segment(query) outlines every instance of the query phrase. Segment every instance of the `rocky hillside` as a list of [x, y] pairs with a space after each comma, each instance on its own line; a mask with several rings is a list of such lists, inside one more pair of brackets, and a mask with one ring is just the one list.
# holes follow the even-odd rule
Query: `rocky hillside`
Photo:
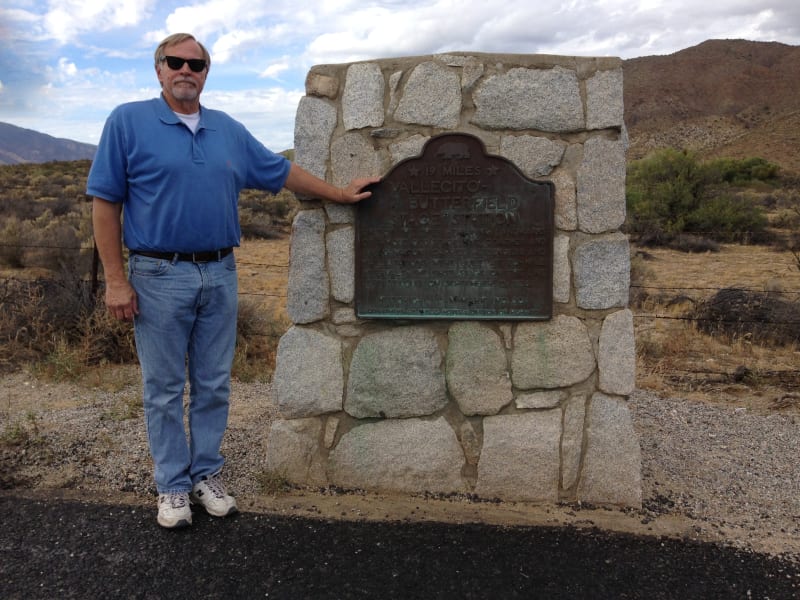
[[628, 157], [635, 160], [655, 149], [667, 146], [693, 149], [705, 157], [727, 156], [736, 158], [759, 156], [781, 165], [785, 172], [800, 174], [800, 47], [773, 42], [755, 42], [740, 40], [710, 40], [696, 46], [665, 56], [649, 56], [624, 61], [625, 117], [631, 140]]

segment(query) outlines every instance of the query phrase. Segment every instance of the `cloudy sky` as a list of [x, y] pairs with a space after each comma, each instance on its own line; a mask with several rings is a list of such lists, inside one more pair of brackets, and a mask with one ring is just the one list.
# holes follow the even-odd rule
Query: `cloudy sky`
[[245, 124], [260, 140], [276, 151], [292, 147], [294, 116], [308, 69], [315, 64], [463, 50], [468, 51], [633, 57], [672, 53], [710, 39], [743, 39], [800, 45], [800, 3], [795, 0], [642, 0], [638, 2], [619, 0], [211, 0], [202, 1], [110, 0], [3, 0], [0, 9], [0, 121], [87, 143], [96, 143], [109, 110], [123, 102], [154, 97], [159, 91], [152, 64], [153, 49], [168, 33], [191, 32], [211, 50], [212, 66], [202, 100], [209, 107], [225, 110]]

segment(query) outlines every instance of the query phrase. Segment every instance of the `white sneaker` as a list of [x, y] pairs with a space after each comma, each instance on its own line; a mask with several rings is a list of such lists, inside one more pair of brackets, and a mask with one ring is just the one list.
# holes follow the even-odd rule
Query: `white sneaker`
[[192, 522], [192, 515], [190, 505], [189, 494], [185, 492], [175, 492], [177, 493], [160, 494], [158, 502], [158, 513], [157, 520], [159, 525], [166, 528], [177, 528], [189, 526]]
[[215, 474], [202, 480], [194, 485], [191, 495], [191, 502], [202, 506], [211, 516], [223, 517], [231, 515], [238, 512], [237, 504], [234, 498], [226, 493], [226, 489], [219, 475]]

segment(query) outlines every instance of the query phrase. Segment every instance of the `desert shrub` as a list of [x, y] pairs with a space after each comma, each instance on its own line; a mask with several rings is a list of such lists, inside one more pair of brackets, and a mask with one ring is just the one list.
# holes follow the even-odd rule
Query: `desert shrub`
[[132, 324], [128, 322], [121, 322], [109, 316], [98, 293], [92, 290], [91, 282], [84, 280], [73, 271], [63, 270], [60, 277], [44, 282], [45, 294], [47, 298], [62, 298], [55, 307], [48, 304], [48, 317], [60, 324], [58, 335], [77, 356], [77, 361], [86, 366], [91, 366], [106, 363], [116, 363], [121, 364], [135, 362], [136, 358]]
[[243, 236], [249, 238], [271, 239], [275, 237], [282, 228], [288, 225], [297, 208], [297, 201], [292, 193], [287, 190], [283, 190], [276, 195], [272, 195], [267, 192], [248, 189], [241, 192], [239, 202], [240, 222]]
[[284, 322], [273, 314], [265, 310], [263, 306], [253, 298], [242, 296], [239, 300], [239, 305], [237, 321], [237, 343], [232, 372], [234, 376], [243, 381], [251, 381], [268, 377], [274, 369], [277, 345], [280, 337], [288, 327], [288, 323]]
[[44, 301], [41, 285], [35, 282], [8, 279], [1, 280], [0, 295], [0, 370], [5, 371], [11, 370], [44, 354], [48, 340], [52, 335], [55, 326], [45, 318], [41, 306]]
[[698, 163], [694, 156], [688, 153], [670, 149], [665, 149], [650, 157], [633, 162], [628, 166], [626, 197], [628, 212], [628, 224], [633, 232], [653, 236], [659, 234], [666, 236], [682, 232], [685, 226], [685, 215], [691, 212], [697, 205], [699, 193], [702, 188], [701, 175]]
[[777, 167], [760, 159], [748, 159], [741, 161], [729, 159], [702, 164], [693, 153], [671, 149], [665, 149], [629, 165], [626, 191], [627, 213], [626, 229], [649, 245], [668, 245], [680, 234], [695, 234], [718, 241], [763, 241], [767, 239], [766, 229], [767, 219], [758, 203], [733, 193], [732, 185], [772, 180], [776, 177]]
[[55, 272], [63, 268], [76, 269], [88, 273], [91, 254], [91, 210], [83, 192], [89, 161], [78, 161], [74, 163], [54, 163], [15, 165], [0, 167], [0, 212], [3, 224], [0, 228], [0, 265], [17, 269], [30, 268], [48, 269]]
[[719, 252], [720, 248], [719, 243], [706, 237], [687, 234], [678, 234], [666, 244], [670, 248], [689, 253]]
[[0, 166], [0, 214], [13, 215], [22, 220], [35, 219], [48, 209], [57, 216], [77, 209], [85, 200], [85, 183], [90, 164], [89, 160], [88, 161], [62, 162]]
[[739, 160], [730, 158], [723, 158], [710, 161], [704, 166], [713, 174], [712, 179], [735, 185], [745, 185], [755, 181], [767, 181], [774, 180], [779, 176], [779, 166], [759, 157], [752, 157]]
[[[58, 380], [78, 378], [96, 365], [111, 364], [135, 364], [137, 360], [132, 323], [116, 320], [107, 313], [102, 301], [102, 290], [93, 294], [91, 283], [65, 270], [55, 279], [33, 281], [3, 280], [0, 289], [0, 372], [12, 371], [24, 365], [32, 365], [42, 375]], [[289, 325], [265, 310], [253, 299], [241, 297], [237, 324], [237, 344], [233, 373], [242, 380], [264, 379], [272, 373], [278, 340]]]
[[13, 216], [8, 218], [0, 231], [0, 265], [7, 267], [18, 269], [24, 267], [23, 230], [23, 226], [18, 218]]
[[280, 232], [274, 224], [272, 218], [260, 211], [254, 211], [252, 208], [246, 207], [239, 210], [240, 220], [240, 225], [243, 237], [249, 239], [272, 239], [279, 236]]
[[789, 246], [789, 250], [793, 256], [797, 269], [800, 270], [800, 232], [796, 231], [793, 231], [790, 239]]
[[770, 224], [775, 227], [791, 230], [796, 230], [800, 229], [800, 213], [793, 210], [784, 208], [777, 211], [777, 212], [773, 217]]
[[78, 351], [84, 364], [91, 366], [107, 363], [120, 364], [134, 364], [138, 361], [136, 351], [132, 323], [119, 321], [108, 314], [104, 307], [98, 304], [93, 311], [84, 314], [81, 329], [82, 333], [72, 344]]
[[48, 210], [28, 227], [28, 233], [23, 241], [24, 251], [23, 267], [34, 267], [47, 269], [56, 272], [64, 269], [81, 271], [87, 274], [91, 254], [90, 247], [85, 247], [82, 251], [82, 240], [80, 234], [80, 224], [76, 225], [65, 219], [54, 219]]
[[754, 342], [775, 345], [788, 345], [800, 342], [800, 303], [786, 300], [777, 294], [766, 292], [756, 292], [734, 288], [724, 288], [697, 306], [692, 317], [697, 320], [698, 329], [712, 335], [721, 334], [736, 338], [746, 338]]
[[67, 215], [74, 210], [75, 204], [75, 200], [68, 196], [61, 196], [53, 199], [49, 204], [49, 211], [52, 213], [53, 217], [59, 217]]
[[271, 199], [270, 206], [272, 215], [280, 221], [284, 222], [291, 221], [299, 206], [297, 199], [292, 192], [284, 189]]
[[0, 364], [4, 370], [12, 370], [22, 365], [39, 363], [53, 377], [73, 376], [80, 369], [105, 362], [126, 363], [135, 359], [133, 335], [130, 323], [121, 323], [107, 317], [92, 291], [90, 282], [83, 280], [73, 272], [63, 271], [53, 279], [32, 281], [4, 280], [0, 293], [0, 305], [2, 312], [0, 319]]
[[640, 250], [633, 253], [631, 257], [630, 268], [630, 285], [629, 298], [631, 306], [641, 308], [649, 298], [649, 292], [645, 285], [647, 281], [652, 279], [654, 274], [653, 270], [646, 262], [652, 259], [652, 256]]
[[704, 236], [721, 242], [762, 243], [769, 241], [769, 237], [766, 231], [768, 220], [761, 208], [739, 196], [722, 195], [709, 198], [700, 204], [687, 218], [686, 231], [707, 232]]
[[34, 219], [43, 211], [42, 206], [35, 201], [27, 188], [16, 188], [10, 189], [0, 187], [0, 215], [3, 219], [14, 218], [24, 221]]

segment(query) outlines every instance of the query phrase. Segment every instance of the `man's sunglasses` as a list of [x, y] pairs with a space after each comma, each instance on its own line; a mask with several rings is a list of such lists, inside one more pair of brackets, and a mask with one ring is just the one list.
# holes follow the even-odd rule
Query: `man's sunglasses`
[[206, 68], [207, 64], [206, 60], [202, 59], [186, 59], [174, 56], [164, 56], [161, 60], [166, 62], [170, 69], [177, 71], [182, 68], [185, 63], [188, 63], [189, 67], [192, 71], [197, 73], [201, 72]]

